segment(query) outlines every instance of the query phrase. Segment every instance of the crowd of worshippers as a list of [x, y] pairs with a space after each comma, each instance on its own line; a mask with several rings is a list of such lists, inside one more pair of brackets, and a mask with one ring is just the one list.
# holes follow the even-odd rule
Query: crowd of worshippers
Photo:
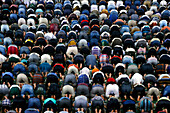
[[0, 91], [0, 105], [1, 113], [169, 113], [170, 111], [170, 29], [170, 4], [169, 0], [103, 0], [26, 0], [0, 0]]

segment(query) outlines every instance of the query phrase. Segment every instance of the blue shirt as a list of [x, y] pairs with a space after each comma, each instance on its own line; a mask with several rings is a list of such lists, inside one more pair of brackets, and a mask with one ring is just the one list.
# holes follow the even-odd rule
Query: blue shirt
[[51, 65], [49, 63], [45, 62], [41, 64], [40, 63], [40, 68], [41, 72], [49, 72], [51, 69]]
[[14, 80], [14, 77], [12, 73], [10, 72], [4, 72], [6, 73], [2, 73], [2, 79], [3, 77], [3, 76], [8, 75], [10, 75]]
[[62, 99], [66, 99], [71, 100], [67, 97], [62, 97], [58, 100], [61, 101]]
[[50, 72], [47, 76], [53, 75], [57, 77], [58, 78], [59, 78], [56, 73], [52, 72]]

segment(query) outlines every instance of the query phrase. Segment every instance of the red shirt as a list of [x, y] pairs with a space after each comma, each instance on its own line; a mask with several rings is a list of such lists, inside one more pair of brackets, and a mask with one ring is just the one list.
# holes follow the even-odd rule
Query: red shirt
[[18, 48], [14, 46], [10, 46], [9, 48], [8, 46], [8, 50], [7, 55], [11, 54], [15, 54], [18, 55], [18, 53], [19, 55]]
[[53, 67], [58, 66], [62, 66], [60, 67], [65, 68], [62, 64], [58, 63], [56, 63]]
[[78, 66], [74, 64], [70, 64], [68, 67], [68, 68], [72, 66], [74, 66], [78, 69], [80, 68], [76, 67]]
[[122, 59], [118, 56], [114, 56], [110, 59], [116, 58], [116, 57], [120, 59], [122, 62]]

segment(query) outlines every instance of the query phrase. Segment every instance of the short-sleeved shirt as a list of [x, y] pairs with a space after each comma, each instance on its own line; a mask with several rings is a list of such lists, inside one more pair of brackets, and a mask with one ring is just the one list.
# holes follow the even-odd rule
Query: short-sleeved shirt
[[12, 45], [8, 47], [8, 53], [7, 51], [8, 56], [10, 54], [17, 54], [18, 55], [19, 54], [17, 46], [12, 46]]
[[101, 54], [99, 58], [100, 60], [100, 64], [102, 64], [103, 62], [103, 64], [108, 63], [109, 63], [109, 58], [107, 54], [102, 54], [102, 56]]

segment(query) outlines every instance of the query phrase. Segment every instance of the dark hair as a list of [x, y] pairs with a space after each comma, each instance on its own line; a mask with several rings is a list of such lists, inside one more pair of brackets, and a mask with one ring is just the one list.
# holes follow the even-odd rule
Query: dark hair
[[30, 27], [31, 26], [34, 24], [30, 23]]
[[101, 94], [99, 92], [95, 94], [97, 94], [97, 96], [101, 96]]

